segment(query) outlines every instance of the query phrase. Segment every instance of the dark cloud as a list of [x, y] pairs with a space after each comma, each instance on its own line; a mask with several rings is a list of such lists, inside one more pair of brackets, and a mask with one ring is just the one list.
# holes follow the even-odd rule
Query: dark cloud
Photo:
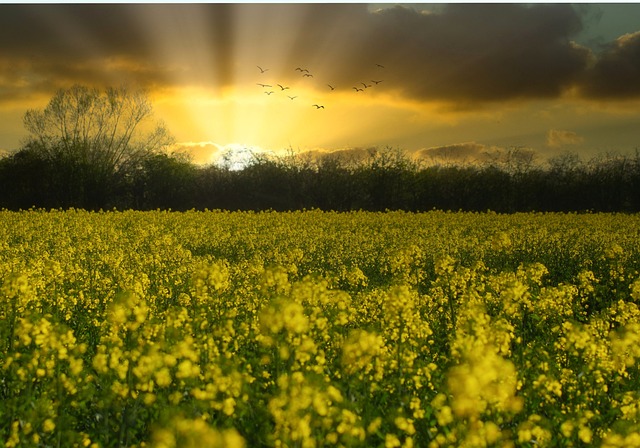
[[555, 97], [579, 82], [587, 96], [614, 97], [640, 94], [639, 83], [628, 82], [640, 73], [640, 38], [636, 35], [620, 40], [593, 62], [594, 54], [571, 41], [581, 30], [586, 16], [570, 4], [447, 4], [430, 14], [402, 6], [371, 12], [366, 4], [29, 4], [0, 5], [0, 100], [77, 82], [99, 84], [133, 83], [148, 87], [170, 86], [179, 83], [222, 87], [238, 81], [238, 74], [264, 63], [271, 68], [269, 75], [285, 82], [301, 81], [297, 66], [308, 67], [315, 76], [304, 81], [320, 89], [329, 83], [343, 90], [382, 79], [374, 88], [417, 100], [440, 100], [461, 105], [526, 98]]
[[35, 58], [47, 57], [73, 60], [86, 57], [88, 52], [103, 49], [110, 52], [121, 53], [137, 53], [140, 57], [146, 52], [139, 45], [143, 37], [140, 28], [135, 23], [136, 8], [132, 6], [118, 5], [85, 5], [17, 4], [1, 6], [0, 25], [0, 39], [4, 44], [2, 50], [4, 56]]
[[609, 46], [599, 57], [592, 68], [585, 74], [585, 81], [582, 87], [583, 94], [588, 97], [603, 99], [625, 99], [640, 96], [640, 31], [635, 33], [622, 36]]
[[[22, 89], [65, 85], [76, 82], [103, 84], [132, 83], [147, 87], [172, 84], [179, 78], [201, 84], [203, 76], [214, 74], [218, 84], [228, 84], [231, 80], [229, 71], [233, 65], [231, 5], [173, 4], [18, 4], [14, 5], [0, 5], [0, 65], [4, 74], [6, 65], [19, 66]], [[217, 63], [203, 71], [201, 62], [213, 58]]]
[[[402, 6], [371, 12], [363, 5], [295, 5], [308, 10], [308, 14], [294, 13], [291, 17], [313, 17], [305, 22], [292, 47], [290, 65], [310, 63], [315, 76], [346, 90], [361, 86], [361, 81], [370, 84], [372, 79], [385, 79], [378, 88], [398, 91], [405, 96], [417, 100], [431, 99], [460, 102], [492, 101], [531, 97], [553, 97], [558, 95], [578, 77], [587, 66], [589, 51], [571, 43], [571, 37], [581, 30], [580, 15], [569, 5], [454, 4], [445, 6], [439, 13], [429, 14]], [[319, 52], [325, 57], [321, 66], [311, 64]], [[267, 17], [276, 12], [268, 7], [262, 13]]]
[[412, 75], [407, 79], [406, 90], [408, 95], [424, 98], [461, 101], [487, 101], [534, 97], [555, 97], [576, 78], [587, 65], [588, 51], [572, 45], [570, 38], [581, 29], [580, 17], [569, 4], [540, 4], [529, 6], [518, 4], [448, 4], [441, 14], [423, 14], [404, 8], [398, 7], [380, 12], [375, 19], [379, 44], [386, 47], [392, 68]]
[[[74, 60], [82, 60], [86, 57], [100, 55], [106, 56], [127, 55], [133, 58], [144, 59], [158, 57], [158, 40], [173, 42], [182, 49], [183, 54], [190, 54], [195, 39], [205, 39], [210, 45], [210, 49], [228, 59], [233, 22], [232, 17], [234, 5], [224, 4], [209, 5], [201, 4], [19, 4], [0, 6], [0, 33], [3, 55], [25, 57], [55, 57]], [[197, 23], [205, 23], [204, 34], [194, 34], [201, 29]]]

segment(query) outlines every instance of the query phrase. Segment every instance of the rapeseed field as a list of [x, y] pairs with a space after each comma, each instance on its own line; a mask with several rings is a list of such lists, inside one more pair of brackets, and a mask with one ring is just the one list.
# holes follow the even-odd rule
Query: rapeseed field
[[598, 214], [387, 213], [306, 211], [287, 213], [173, 212], [0, 211], [0, 445], [7, 447], [446, 447], [521, 447], [640, 447], [640, 215]]

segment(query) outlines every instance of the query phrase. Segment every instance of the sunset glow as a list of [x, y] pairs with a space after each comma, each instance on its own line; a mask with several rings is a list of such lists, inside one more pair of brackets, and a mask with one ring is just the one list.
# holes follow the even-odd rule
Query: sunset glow
[[525, 147], [546, 158], [569, 150], [588, 156], [604, 152], [632, 153], [640, 142], [640, 88], [636, 81], [640, 72], [640, 30], [628, 17], [640, 14], [640, 5], [504, 4], [500, 5], [414, 4], [407, 6], [352, 4], [124, 4], [68, 5], [35, 4], [29, 5], [1, 5], [0, 32], [0, 151], [16, 150], [25, 134], [21, 121], [26, 109], [44, 106], [55, 91], [77, 83], [98, 87], [125, 85], [148, 90], [157, 118], [164, 120], [183, 151], [191, 152], [195, 161], [206, 164], [215, 161], [228, 148], [252, 148], [257, 152], [330, 151], [378, 146], [398, 147], [414, 154], [440, 148], [482, 151], [491, 148]]

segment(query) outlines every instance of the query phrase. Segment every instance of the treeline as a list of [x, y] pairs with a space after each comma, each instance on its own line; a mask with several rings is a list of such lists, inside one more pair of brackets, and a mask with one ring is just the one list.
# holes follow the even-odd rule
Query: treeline
[[240, 171], [221, 166], [197, 166], [184, 157], [161, 154], [148, 154], [126, 170], [106, 172], [90, 162], [75, 158], [42, 156], [42, 152], [27, 148], [0, 160], [0, 207], [14, 210], [31, 208], [136, 209], [144, 210], [157, 209], [187, 210], [193, 209], [262, 210], [270, 209], [281, 211], [313, 208], [338, 211], [361, 210], [379, 211], [390, 210], [425, 211], [434, 209], [449, 210], [512, 212], [551, 211], [640, 212], [640, 153], [630, 156], [601, 156], [585, 162], [570, 154], [555, 158], [545, 165], [492, 163], [457, 165], [452, 163], [420, 164], [396, 149], [372, 150], [368, 156], [358, 161], [348, 160], [330, 154], [318, 159], [291, 156], [279, 158], [256, 158]]

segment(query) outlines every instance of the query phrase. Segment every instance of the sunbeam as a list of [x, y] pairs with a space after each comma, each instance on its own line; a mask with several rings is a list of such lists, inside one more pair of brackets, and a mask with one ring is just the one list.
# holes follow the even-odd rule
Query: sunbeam
[[[604, 148], [627, 152], [637, 147], [640, 91], [636, 80], [639, 66], [640, 29], [627, 18], [640, 13], [639, 5], [503, 4], [450, 5], [282, 4], [159, 4], [7, 4], [0, 7], [0, 117], [0, 150], [16, 148], [24, 136], [19, 117], [30, 107], [43, 107], [57, 90], [78, 84], [101, 88], [120, 85], [147, 90], [157, 114], [180, 142], [213, 142], [221, 147], [254, 147], [277, 152], [310, 148], [333, 149], [382, 145], [401, 146], [408, 151], [476, 140], [485, 145], [515, 145], [549, 151], [545, 143], [550, 129], [580, 134], [571, 147], [590, 154]], [[599, 132], [590, 131], [597, 124]]]

